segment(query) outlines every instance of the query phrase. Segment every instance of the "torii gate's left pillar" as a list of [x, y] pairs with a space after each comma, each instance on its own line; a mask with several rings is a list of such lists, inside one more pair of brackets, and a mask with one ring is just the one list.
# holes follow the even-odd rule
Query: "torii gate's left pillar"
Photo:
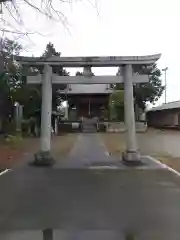
[[53, 163], [53, 159], [50, 152], [51, 148], [51, 126], [52, 106], [52, 67], [51, 67], [47, 64], [45, 64], [44, 67], [42, 83], [42, 96], [41, 115], [41, 124], [40, 143], [40, 150], [39, 152], [35, 154], [35, 159], [34, 164], [37, 165], [50, 165]]

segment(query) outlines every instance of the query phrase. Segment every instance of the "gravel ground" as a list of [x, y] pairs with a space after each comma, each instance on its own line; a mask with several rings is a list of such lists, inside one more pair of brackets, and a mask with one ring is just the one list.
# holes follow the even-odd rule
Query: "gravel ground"
[[[1, 171], [7, 168], [12, 168], [18, 164], [20, 164], [29, 156], [28, 158], [33, 157], [33, 154], [40, 150], [40, 140], [37, 138], [25, 138], [21, 143], [15, 146], [11, 145], [0, 144], [0, 171]], [[76, 134], [66, 134], [68, 135], [63, 135], [55, 137], [55, 135], [52, 139], [52, 147], [51, 145], [52, 155], [57, 159], [61, 159], [62, 156], [65, 156], [66, 152], [67, 154], [73, 146], [75, 142], [75, 140], [77, 136]]]

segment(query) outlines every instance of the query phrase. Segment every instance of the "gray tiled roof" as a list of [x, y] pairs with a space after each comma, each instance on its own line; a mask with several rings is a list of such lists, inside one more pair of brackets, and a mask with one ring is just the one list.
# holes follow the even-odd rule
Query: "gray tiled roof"
[[160, 111], [169, 109], [173, 109], [180, 108], [180, 101], [173, 101], [175, 102], [170, 102], [165, 104], [165, 103], [159, 106], [151, 108], [152, 109], [147, 110], [147, 112], [154, 111]]
[[[113, 92], [113, 90], [109, 88], [109, 85], [105, 84], [72, 84], [69, 86], [70, 90], [69, 89], [67, 93], [70, 94], [108, 94]], [[61, 93], [66, 93], [66, 91], [61, 91]]]

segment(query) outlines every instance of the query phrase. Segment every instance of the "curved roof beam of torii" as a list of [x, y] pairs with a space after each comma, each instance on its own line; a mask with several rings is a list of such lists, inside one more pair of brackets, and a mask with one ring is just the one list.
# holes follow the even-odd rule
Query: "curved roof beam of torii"
[[98, 67], [112, 67], [121, 66], [126, 64], [139, 65], [150, 65], [155, 63], [161, 56], [161, 54], [155, 54], [157, 55], [136, 56], [119, 56], [99, 57], [90, 56], [88, 57], [64, 57], [54, 56], [47, 59], [45, 59], [41, 57], [31, 57], [15, 56], [14, 59], [19, 62], [25, 65], [29, 65], [33, 66], [40, 65], [48, 64], [52, 66], [55, 65], [65, 67], [83, 67], [87, 66]]

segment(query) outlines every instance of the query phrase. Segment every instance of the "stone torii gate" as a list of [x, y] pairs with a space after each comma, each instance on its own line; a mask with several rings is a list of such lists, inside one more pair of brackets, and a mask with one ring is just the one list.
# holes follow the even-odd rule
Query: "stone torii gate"
[[[91, 57], [63, 57], [55, 56], [47, 59], [28, 57], [16, 57], [16, 60], [23, 65], [30, 66], [40, 66], [43, 70], [43, 74], [39, 74], [35, 76], [27, 76], [27, 84], [42, 84], [42, 101], [41, 120], [40, 151], [39, 153], [35, 155], [35, 162], [43, 165], [46, 164], [51, 164], [52, 160], [50, 153], [51, 149], [51, 124], [52, 102], [52, 84], [58, 89], [58, 84], [101, 84], [124, 83], [124, 96], [125, 118], [125, 123], [127, 128], [126, 137], [126, 150], [123, 154], [123, 159], [126, 163], [139, 164], [140, 162], [140, 155], [137, 144], [136, 135], [135, 123], [134, 108], [133, 85], [137, 83], [148, 82], [149, 78], [148, 74], [137, 74], [138, 70], [147, 69], [159, 59], [161, 55], [157, 54], [158, 55], [139, 56]], [[52, 73], [53, 66], [66, 67], [84, 67], [84, 76], [60, 76]], [[116, 76], [92, 76], [91, 67], [120, 67], [120, 73]]]

